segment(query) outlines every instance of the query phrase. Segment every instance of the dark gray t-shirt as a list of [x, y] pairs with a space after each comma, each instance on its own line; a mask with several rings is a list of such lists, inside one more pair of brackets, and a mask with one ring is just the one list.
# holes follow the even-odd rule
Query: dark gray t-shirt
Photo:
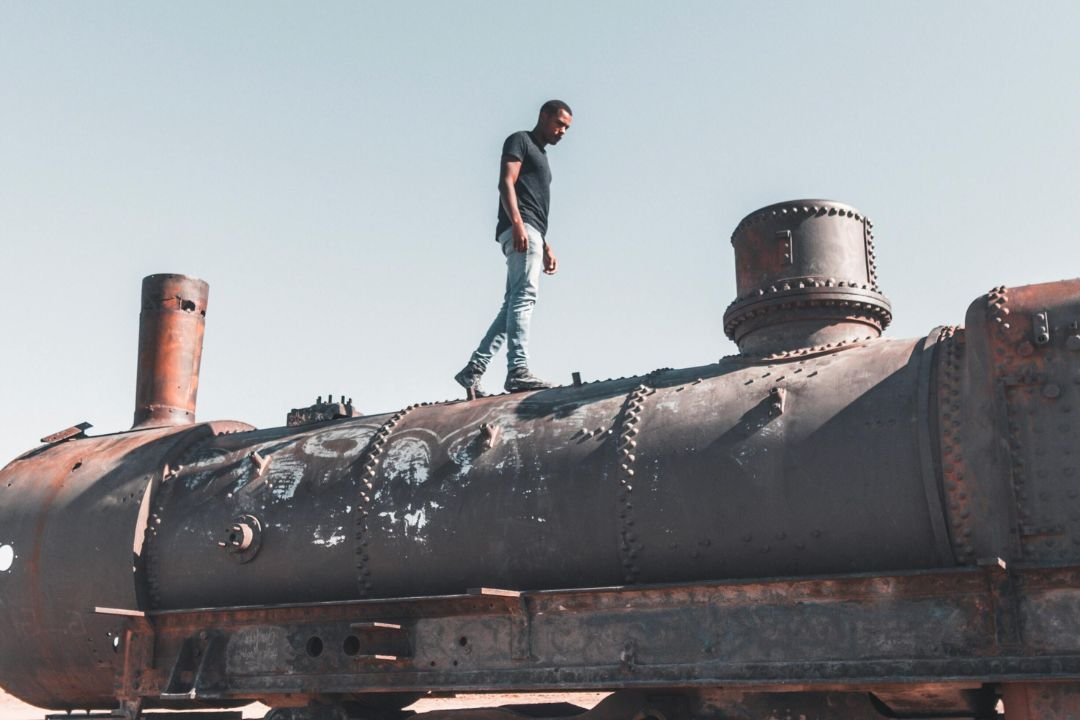
[[[502, 151], [503, 158], [508, 156], [520, 160], [522, 165], [515, 187], [519, 210], [524, 221], [538, 230], [542, 235], [546, 235], [549, 209], [551, 173], [545, 150], [536, 143], [529, 131], [521, 131], [511, 135], [505, 140]], [[511, 227], [511, 222], [503, 207], [500, 199], [498, 210], [498, 219], [496, 237]]]

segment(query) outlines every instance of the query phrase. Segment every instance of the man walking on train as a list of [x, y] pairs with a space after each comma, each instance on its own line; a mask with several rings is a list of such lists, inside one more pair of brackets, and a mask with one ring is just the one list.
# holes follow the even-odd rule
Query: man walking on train
[[551, 99], [541, 107], [536, 125], [531, 131], [515, 132], [504, 141], [500, 163], [499, 200], [496, 238], [506, 259], [507, 276], [503, 302], [495, 318], [466, 365], [454, 378], [473, 397], [483, 396], [479, 381], [495, 353], [506, 341], [508, 373], [503, 387], [510, 393], [552, 387], [529, 371], [527, 349], [531, 315], [538, 295], [540, 272], [551, 275], [558, 270], [556, 254], [544, 238], [547, 234], [551, 175], [546, 148], [559, 142], [572, 124], [572, 112], [567, 103]]

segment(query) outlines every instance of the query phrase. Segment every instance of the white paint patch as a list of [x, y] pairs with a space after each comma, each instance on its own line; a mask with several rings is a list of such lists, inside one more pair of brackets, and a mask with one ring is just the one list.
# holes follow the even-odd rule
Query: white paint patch
[[424, 509], [420, 508], [411, 513], [404, 513], [403, 517], [406, 527], [415, 531], [420, 530], [428, 524], [428, 520]]
[[333, 459], [342, 458], [351, 458], [360, 454], [366, 447], [370, 438], [374, 434], [374, 430], [370, 428], [343, 427], [328, 430], [312, 436], [305, 441], [302, 450], [306, 455]]
[[403, 535], [423, 544], [427, 539], [422, 531], [430, 522], [429, 511], [437, 511], [442, 507], [437, 501], [429, 501], [424, 505], [417, 508], [411, 507], [404, 509], [383, 511], [378, 513], [379, 517], [385, 519], [385, 532], [389, 535], [393, 535], [395, 528], [399, 528]]
[[301, 482], [306, 465], [303, 460], [294, 456], [273, 456], [267, 472], [267, 481], [274, 497], [280, 500], [287, 500], [292, 498]]
[[5, 544], [0, 547], [0, 573], [8, 570], [12, 567], [15, 557], [14, 549], [10, 544]]
[[530, 436], [533, 432], [529, 431], [524, 431], [516, 426], [517, 420], [514, 418], [502, 418], [502, 422], [500, 423], [501, 431], [500, 441], [511, 441]]
[[328, 547], [333, 547], [344, 542], [346, 537], [343, 531], [343, 527], [338, 526], [328, 537], [323, 537], [320, 528], [316, 528], [313, 539], [313, 544]]
[[185, 469], [195, 470], [219, 465], [224, 463], [229, 460], [232, 455], [229, 451], [215, 449], [208, 452], [206, 456], [199, 458], [184, 466]]
[[417, 487], [427, 481], [429, 476], [430, 452], [427, 443], [415, 438], [406, 437], [396, 441], [388, 448], [383, 465], [387, 480], [392, 481], [401, 481]]
[[471, 472], [473, 466], [474, 452], [472, 448], [473, 438], [464, 438], [457, 441], [448, 451], [448, 456], [459, 467], [458, 476], [461, 480]]

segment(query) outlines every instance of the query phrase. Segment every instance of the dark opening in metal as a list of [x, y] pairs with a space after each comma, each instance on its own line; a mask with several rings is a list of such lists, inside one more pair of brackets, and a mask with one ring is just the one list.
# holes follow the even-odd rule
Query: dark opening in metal
[[307, 641], [306, 648], [308, 654], [312, 657], [317, 657], [323, 652], [323, 641], [317, 636], [313, 636]]
[[350, 636], [346, 637], [343, 644], [343, 651], [348, 656], [354, 656], [359, 653], [360, 645], [359, 638], [351, 634]]

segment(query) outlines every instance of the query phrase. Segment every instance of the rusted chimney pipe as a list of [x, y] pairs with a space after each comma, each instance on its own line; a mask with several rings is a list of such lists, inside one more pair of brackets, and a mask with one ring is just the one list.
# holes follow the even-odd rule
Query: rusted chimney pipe
[[144, 277], [142, 285], [136, 397], [133, 429], [189, 424], [194, 423], [205, 318], [209, 287], [207, 283], [199, 279], [177, 274], [156, 274]]

